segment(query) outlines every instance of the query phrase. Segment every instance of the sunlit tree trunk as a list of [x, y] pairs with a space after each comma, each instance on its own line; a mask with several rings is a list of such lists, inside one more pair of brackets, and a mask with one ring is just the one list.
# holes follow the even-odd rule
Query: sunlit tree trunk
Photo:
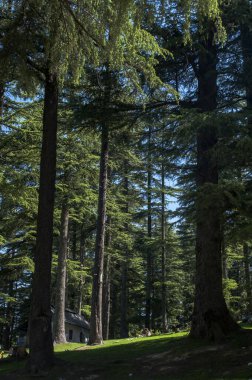
[[67, 200], [64, 200], [62, 205], [61, 216], [60, 239], [58, 257], [57, 279], [56, 284], [56, 300], [55, 304], [54, 327], [54, 339], [56, 343], [66, 343], [65, 328], [65, 303], [66, 281], [67, 262], [68, 240], [69, 212]]

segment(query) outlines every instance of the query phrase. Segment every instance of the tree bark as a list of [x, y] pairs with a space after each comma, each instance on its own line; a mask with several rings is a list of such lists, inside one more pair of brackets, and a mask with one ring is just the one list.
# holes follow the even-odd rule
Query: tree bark
[[100, 168], [99, 187], [98, 212], [97, 229], [94, 267], [93, 276], [92, 303], [91, 301], [91, 314], [90, 333], [89, 344], [103, 344], [102, 323], [102, 299], [103, 277], [104, 251], [105, 226], [106, 214], [107, 177], [109, 150], [109, 129], [107, 123], [104, 123], [102, 127], [101, 150]]
[[162, 206], [161, 215], [161, 228], [162, 250], [162, 329], [165, 334], [168, 330], [167, 307], [167, 297], [166, 276], [166, 236], [165, 232], [166, 226], [165, 205], [165, 176], [164, 163], [162, 163], [161, 170], [162, 191], [161, 196], [161, 208]]
[[197, 219], [196, 234], [196, 282], [194, 308], [191, 330], [191, 337], [205, 338], [213, 340], [217, 340], [233, 331], [238, 327], [231, 317], [228, 310], [224, 299], [222, 286], [221, 231], [221, 206], [218, 202], [218, 195], [216, 196], [219, 175], [215, 149], [217, 145], [218, 140], [216, 127], [213, 123], [210, 113], [216, 109], [217, 103], [217, 50], [214, 41], [214, 32], [213, 27], [210, 24], [206, 38], [201, 41], [201, 46], [199, 54], [198, 85], [198, 101], [201, 113], [208, 113], [208, 118], [203, 125], [199, 127], [197, 135], [197, 158], [196, 181], [198, 196], [197, 194], [196, 215]]
[[67, 200], [64, 199], [62, 204], [61, 217], [60, 238], [58, 258], [57, 278], [56, 285], [56, 293], [54, 321], [54, 339], [56, 343], [66, 343], [65, 328], [65, 301], [66, 281], [67, 261], [68, 239], [69, 215], [69, 211], [68, 207]]
[[[127, 245], [125, 248], [125, 254], [121, 262], [121, 293], [120, 316], [120, 338], [127, 338], [129, 335], [129, 331], [127, 314], [128, 310], [128, 269], [129, 253]], [[124, 190], [124, 194], [126, 199], [126, 203], [124, 209], [126, 217], [129, 212], [128, 198], [129, 194], [128, 168], [127, 162], [125, 162], [125, 167]], [[128, 222], [126, 222], [124, 228], [128, 233], [129, 227]]]
[[[83, 226], [81, 231], [80, 242], [80, 267], [82, 271], [84, 268], [84, 262], [86, 250], [86, 236], [84, 226]], [[82, 291], [83, 293], [84, 279], [82, 273], [81, 275], [79, 285], [78, 305], [78, 313], [80, 316], [82, 311], [83, 305], [83, 296]]]
[[113, 281], [116, 277], [117, 272], [120, 270], [120, 265], [118, 262], [114, 262], [112, 267], [111, 268], [111, 273], [112, 271], [111, 278], [111, 307], [110, 324], [109, 328], [110, 332], [109, 336], [110, 335], [111, 339], [116, 339], [118, 336], [118, 323], [117, 323], [119, 315], [120, 310], [117, 309], [119, 309], [120, 301], [118, 291], [118, 285], [116, 281]]
[[[147, 184], [147, 235], [150, 240], [152, 236], [152, 192], [151, 185], [152, 187], [152, 179], [151, 156], [151, 127], [149, 127], [148, 138], [148, 161]], [[147, 252], [147, 265], [146, 269], [147, 271], [146, 286], [146, 290], [145, 323], [145, 327], [151, 330], [151, 313], [152, 305], [151, 306], [152, 295], [152, 252], [150, 247], [148, 245]]]
[[110, 266], [111, 258], [110, 254], [111, 238], [112, 238], [110, 229], [111, 225], [111, 217], [108, 217], [107, 226], [106, 240], [105, 245], [105, 259], [104, 272], [103, 295], [103, 308], [102, 312], [103, 316], [103, 324], [102, 328], [103, 334], [103, 339], [108, 341], [109, 337], [110, 316], [111, 302], [111, 280], [110, 276], [111, 276]]
[[58, 85], [56, 75], [47, 73], [45, 83], [45, 90], [43, 120], [43, 130], [40, 169], [39, 203], [38, 207], [36, 247], [35, 256], [35, 269], [33, 277], [32, 293], [31, 312], [29, 328], [30, 334], [29, 340], [30, 344], [30, 359], [27, 367], [35, 374], [39, 371], [48, 369], [54, 362], [52, 333], [51, 328], [51, 294], [50, 290], [51, 282], [51, 262], [52, 258], [53, 226], [54, 197], [55, 189], [56, 163], [57, 118], [58, 102]]
[[75, 260], [77, 259], [77, 224], [75, 220], [72, 223], [72, 259]]

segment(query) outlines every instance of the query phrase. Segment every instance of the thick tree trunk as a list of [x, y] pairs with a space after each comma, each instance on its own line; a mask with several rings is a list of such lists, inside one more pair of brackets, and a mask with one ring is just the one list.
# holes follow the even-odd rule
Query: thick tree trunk
[[[120, 316], [120, 338], [126, 338], [129, 336], [128, 317], [127, 319], [128, 309], [128, 269], [129, 253], [127, 245], [125, 248], [125, 254], [121, 262], [121, 293]], [[125, 162], [125, 167], [124, 190], [124, 194], [126, 199], [126, 203], [124, 209], [126, 217], [129, 212], [128, 197], [129, 193], [128, 168], [127, 162]], [[129, 228], [128, 222], [126, 222], [124, 226], [126, 232], [128, 232]]]
[[168, 330], [167, 307], [167, 297], [166, 276], [166, 238], [165, 231], [166, 227], [165, 206], [165, 174], [164, 165], [162, 162], [161, 173], [162, 188], [161, 201], [161, 208], [162, 206], [161, 215], [161, 228], [162, 250], [162, 330], [165, 334]]
[[56, 284], [56, 300], [55, 304], [54, 327], [54, 339], [56, 343], [66, 343], [65, 328], [65, 301], [66, 281], [67, 261], [68, 239], [69, 213], [68, 205], [67, 200], [63, 200], [61, 216], [60, 239], [58, 257], [57, 279]]
[[110, 229], [111, 225], [111, 219], [112, 218], [108, 217], [107, 224], [107, 229], [105, 247], [105, 259], [104, 272], [103, 295], [103, 308], [102, 312], [103, 316], [103, 322], [102, 320], [103, 325], [102, 327], [103, 335], [103, 339], [108, 341], [109, 337], [110, 315], [111, 301], [111, 279], [110, 266], [111, 258], [110, 254], [111, 238], [112, 238]]
[[[146, 282], [146, 296], [145, 317], [145, 327], [151, 330], [151, 326], [152, 296], [152, 251], [150, 247], [147, 247], [147, 265], [146, 269], [147, 273]], [[151, 127], [149, 127], [148, 138], [148, 161], [147, 184], [147, 235], [150, 240], [152, 236], [152, 187], [151, 189], [152, 183], [152, 179], [151, 156]]]
[[35, 269], [33, 277], [31, 312], [29, 329], [30, 335], [29, 339], [30, 345], [30, 359], [28, 364], [28, 368], [35, 373], [41, 370], [46, 370], [52, 365], [54, 360], [51, 324], [51, 294], [50, 290], [51, 282], [51, 269], [53, 234], [53, 219], [54, 203], [56, 164], [57, 117], [58, 101], [58, 85], [56, 75], [47, 73], [45, 84], [44, 113], [43, 116], [43, 131], [40, 170], [39, 204], [38, 208], [36, 248], [35, 257]]
[[107, 180], [109, 150], [109, 128], [105, 122], [102, 127], [101, 150], [100, 168], [99, 189], [98, 212], [97, 229], [94, 267], [93, 278], [92, 300], [91, 307], [91, 314], [90, 333], [89, 344], [103, 344], [102, 323], [102, 300], [103, 278], [104, 250], [105, 227], [106, 211]]
[[[196, 180], [198, 193], [196, 209], [197, 217], [196, 246], [196, 285], [193, 317], [191, 331], [191, 336], [216, 340], [220, 339], [237, 328], [237, 324], [233, 320], [230, 315], [224, 299], [222, 286], [221, 231], [221, 206], [218, 202], [218, 195], [216, 196], [218, 184], [218, 165], [215, 150], [217, 146], [217, 130], [210, 115], [209, 115], [203, 126], [199, 127], [197, 137], [197, 163]], [[198, 101], [201, 112], [210, 113], [216, 109], [217, 101], [217, 72], [216, 68], [217, 60], [217, 51], [214, 41], [214, 31], [209, 27], [208, 35], [201, 45], [199, 56], [198, 85]]]

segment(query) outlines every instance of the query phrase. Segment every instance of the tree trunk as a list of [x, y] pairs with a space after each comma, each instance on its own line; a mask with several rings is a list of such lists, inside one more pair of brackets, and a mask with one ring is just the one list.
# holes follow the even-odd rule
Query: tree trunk
[[68, 205], [67, 200], [63, 200], [61, 215], [60, 240], [58, 258], [57, 278], [56, 287], [56, 300], [55, 304], [54, 327], [54, 339], [56, 343], [66, 343], [65, 328], [65, 301], [66, 281], [67, 261], [68, 239], [69, 213]]
[[165, 231], [166, 227], [165, 206], [165, 176], [164, 165], [162, 162], [161, 173], [162, 186], [161, 203], [162, 207], [161, 214], [161, 228], [162, 250], [162, 330], [165, 334], [168, 330], [167, 307], [167, 297], [166, 276], [166, 240]]
[[72, 259], [75, 260], [77, 259], [77, 224], [75, 220], [72, 223]]
[[33, 277], [31, 312], [29, 328], [30, 335], [29, 339], [30, 345], [30, 359], [27, 367], [35, 374], [40, 370], [46, 370], [52, 365], [54, 360], [51, 324], [51, 294], [50, 290], [51, 282], [51, 269], [53, 234], [53, 222], [54, 200], [55, 187], [56, 165], [57, 120], [58, 98], [58, 85], [56, 75], [48, 73], [46, 77], [43, 119], [43, 127], [42, 146], [40, 168], [40, 179], [36, 245], [35, 258], [35, 269]]
[[110, 330], [110, 334], [111, 339], [115, 339], [118, 337], [117, 330], [118, 332], [117, 320], [118, 322], [119, 308], [120, 302], [118, 292], [118, 283], [112, 280], [116, 277], [116, 273], [120, 270], [120, 265], [117, 261], [116, 263], [113, 263], [113, 267], [111, 269], [112, 272], [111, 277], [111, 307], [110, 324], [109, 328]]
[[[218, 165], [215, 150], [218, 142], [216, 125], [213, 122], [213, 118], [209, 114], [203, 126], [199, 127], [197, 135], [197, 158], [196, 181], [198, 194], [196, 208], [197, 225], [196, 236], [196, 282], [194, 308], [191, 331], [191, 337], [207, 338], [213, 340], [221, 339], [225, 335], [233, 331], [238, 327], [231, 317], [228, 310], [224, 299], [222, 286], [221, 231], [221, 206], [218, 202], [218, 195], [215, 194], [218, 187]], [[217, 50], [214, 41], [214, 32], [209, 25], [208, 35], [202, 43], [199, 54], [198, 87], [198, 102], [201, 112], [209, 113], [215, 110], [217, 105], [217, 72], [216, 68], [217, 60]]]
[[93, 277], [92, 302], [91, 303], [91, 314], [90, 333], [89, 344], [103, 344], [102, 323], [102, 299], [103, 277], [104, 249], [105, 228], [106, 210], [107, 181], [109, 149], [109, 128], [105, 122], [102, 127], [101, 150], [100, 168], [99, 187], [98, 213], [95, 258]]
[[111, 217], [108, 217], [107, 226], [106, 240], [105, 245], [105, 259], [104, 272], [103, 295], [103, 311], [102, 309], [103, 317], [103, 324], [102, 328], [103, 334], [103, 339], [108, 341], [109, 337], [110, 314], [111, 302], [111, 282], [110, 275], [111, 277], [110, 268], [110, 263], [111, 259], [110, 255], [111, 237], [111, 230], [110, 232], [111, 224]]
[[[121, 262], [121, 294], [120, 317], [120, 338], [127, 338], [129, 335], [129, 331], [127, 314], [128, 304], [128, 267], [129, 255], [128, 248], [126, 245], [125, 250], [125, 254]], [[124, 195], [126, 199], [126, 203], [124, 209], [125, 214], [127, 219], [127, 215], [129, 212], [129, 207], [128, 202], [129, 192], [128, 169], [128, 165], [125, 161], [125, 167], [124, 190]], [[124, 226], [126, 232], [128, 232], [129, 228], [128, 222], [126, 222]]]
[[[80, 267], [82, 271], [84, 268], [84, 263], [86, 248], [86, 239], [84, 227], [83, 225], [81, 232], [80, 241]], [[81, 275], [79, 285], [78, 305], [78, 313], [80, 316], [82, 311], [83, 305], [83, 296], [82, 291], [83, 293], [84, 279], [82, 273]]]
[[[152, 193], [151, 189], [152, 183], [152, 179], [151, 156], [151, 127], [149, 127], [148, 138], [148, 162], [147, 185], [147, 235], [150, 240], [152, 236], [152, 214], [151, 216], [152, 208]], [[152, 297], [152, 250], [148, 245], [147, 250], [147, 265], [146, 292], [146, 296], [145, 327], [151, 330], [151, 311], [152, 307], [151, 303]]]

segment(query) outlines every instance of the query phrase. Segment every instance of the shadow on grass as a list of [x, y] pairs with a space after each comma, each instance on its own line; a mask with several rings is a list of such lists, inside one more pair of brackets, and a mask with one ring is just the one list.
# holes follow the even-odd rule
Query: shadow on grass
[[123, 361], [133, 360], [144, 355], [147, 355], [162, 352], [168, 350], [179, 351], [184, 349], [185, 343], [188, 350], [188, 345], [197, 346], [201, 343], [200, 342], [194, 341], [186, 336], [174, 336], [170, 337], [166, 336], [151, 338], [128, 340], [121, 340], [105, 342], [105, 344], [101, 346], [84, 346], [83, 349], [71, 351], [60, 352], [56, 353], [57, 357], [64, 360], [74, 362], [80, 362], [83, 364], [87, 363], [89, 365], [93, 362], [101, 364], [102, 362], [122, 360]]
[[[62, 347], [56, 348], [55, 356], [57, 360], [56, 365], [48, 375], [47, 379], [55, 379], [64, 374], [68, 378], [68, 372], [74, 372], [79, 371], [83, 374], [102, 373], [102, 378], [115, 379], [129, 376], [129, 372], [136, 358], [144, 356], [163, 352], [168, 350], [177, 351], [182, 350], [184, 346], [188, 347], [189, 338], [184, 334], [168, 335], [156, 337], [127, 339], [108, 341], [102, 346], [85, 346], [74, 348], [70, 344], [64, 346], [65, 351], [56, 351]], [[12, 361], [4, 363], [0, 363], [0, 377], [9, 373], [11, 379], [18, 378], [18, 373], [20, 373], [20, 378], [30, 378], [22, 374], [26, 361]], [[191, 342], [194, 346], [196, 342]], [[77, 378], [81, 375], [78, 373]], [[11, 375], [12, 371], [13, 377]]]
[[[189, 338], [186, 334], [165, 335], [157, 337], [108, 341], [102, 346], [85, 346], [73, 349], [72, 345], [56, 348], [60, 350], [69, 347], [70, 350], [55, 353], [57, 360], [56, 366], [47, 374], [46, 379], [51, 380], [62, 378], [66, 380], [76, 379], [121, 380], [130, 378], [138, 380], [153, 379], [157, 380], [162, 379], [172, 380], [185, 379], [195, 380], [216, 379], [243, 379], [252, 378], [252, 367], [247, 366], [252, 359], [252, 331], [246, 330], [241, 333], [231, 336], [222, 344], [212, 344], [202, 341]], [[10, 371], [17, 371], [3, 378], [13, 380], [30, 378], [21, 371], [24, 366], [25, 362], [20, 363], [10, 363], [6, 364], [2, 370], [0, 365], [0, 378], [2, 379], [2, 374], [10, 373]]]

